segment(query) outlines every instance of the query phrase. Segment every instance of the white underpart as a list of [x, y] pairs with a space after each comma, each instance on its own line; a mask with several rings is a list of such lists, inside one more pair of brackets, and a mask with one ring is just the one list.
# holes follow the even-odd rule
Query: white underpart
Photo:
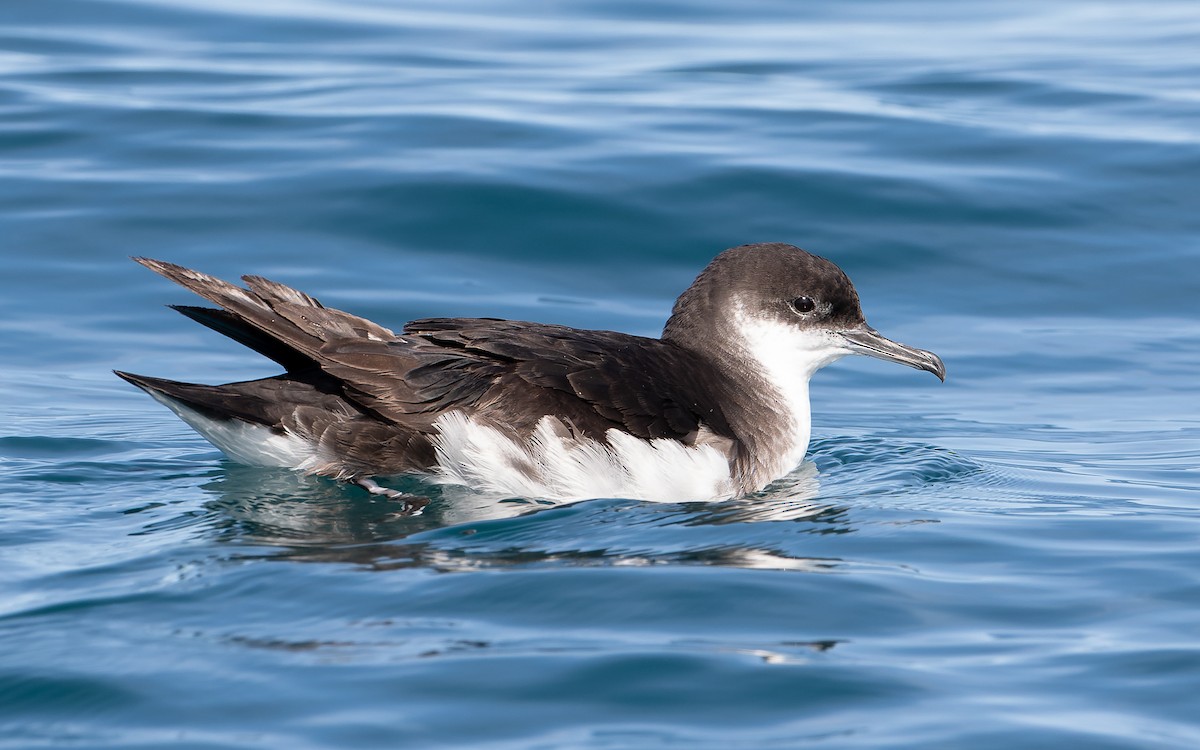
[[265, 426], [234, 419], [219, 420], [213, 419], [177, 400], [152, 390], [147, 390], [150, 395], [169, 408], [187, 424], [234, 461], [253, 466], [290, 468], [304, 470], [312, 469], [321, 462], [316, 446], [311, 442], [291, 433], [275, 431]]
[[728, 498], [733, 494], [728, 457], [714, 445], [687, 445], [668, 439], [643, 440], [614, 429], [607, 432], [605, 441], [566, 436], [559, 421], [551, 416], [543, 417], [528, 440], [512, 440], [494, 427], [471, 420], [460, 412], [449, 412], [434, 422], [439, 431], [435, 444], [438, 465], [437, 476], [441, 481], [465, 485], [486, 493], [514, 497], [532, 497], [563, 501], [605, 497], [671, 502]]
[[812, 375], [819, 369], [850, 353], [839, 334], [826, 329], [803, 328], [790, 322], [751, 314], [743, 304], [735, 308], [735, 323], [741, 334], [746, 354], [761, 366], [761, 371], [780, 397], [780, 409], [790, 420], [790, 447], [775, 459], [771, 480], [784, 476], [797, 467], [805, 456], [811, 436], [811, 411], [809, 395], [809, 382]]

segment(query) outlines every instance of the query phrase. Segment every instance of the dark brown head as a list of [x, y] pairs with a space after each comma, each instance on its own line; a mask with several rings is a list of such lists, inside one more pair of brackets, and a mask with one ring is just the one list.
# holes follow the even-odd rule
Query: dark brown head
[[773, 370], [796, 367], [795, 377], [807, 379], [816, 369], [846, 354], [857, 353], [893, 361], [930, 372], [944, 380], [944, 365], [936, 355], [888, 340], [867, 325], [854, 286], [844, 272], [832, 262], [785, 243], [764, 243], [733, 247], [717, 256], [678, 299], [663, 332], [663, 339], [719, 358], [733, 353], [748, 354]]

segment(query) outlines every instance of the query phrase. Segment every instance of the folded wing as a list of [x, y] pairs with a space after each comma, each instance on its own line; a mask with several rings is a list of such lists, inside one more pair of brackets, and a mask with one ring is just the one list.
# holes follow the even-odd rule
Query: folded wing
[[245, 276], [246, 289], [202, 273], [160, 261], [136, 257], [138, 262], [196, 293], [222, 309], [185, 306], [175, 307], [187, 316], [246, 345], [282, 365], [293, 378], [316, 370], [328, 376], [319, 382], [342, 390], [338, 395], [385, 421], [425, 433], [439, 416], [455, 409], [518, 433], [532, 430], [541, 414], [557, 415], [571, 428], [599, 440], [614, 427], [644, 439], [671, 438], [691, 443], [705, 426], [716, 435], [730, 436], [729, 426], [719, 407], [724, 382], [701, 360], [685, 349], [658, 340], [605, 331], [582, 331], [560, 326], [492, 319], [426, 319], [408, 323], [401, 335], [360, 317], [325, 306], [307, 294], [257, 276]]

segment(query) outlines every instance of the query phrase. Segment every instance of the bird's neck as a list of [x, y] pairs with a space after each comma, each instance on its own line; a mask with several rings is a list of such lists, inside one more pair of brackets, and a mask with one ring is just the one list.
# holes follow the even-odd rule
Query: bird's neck
[[806, 332], [784, 322], [750, 316], [742, 306], [733, 305], [727, 314], [712, 318], [702, 325], [673, 316], [662, 338], [694, 350], [709, 361], [731, 386], [724, 398], [729, 404], [727, 411], [731, 427], [744, 448], [740, 470], [748, 490], [756, 490], [789, 472], [801, 463], [807, 450], [811, 434], [811, 413], [809, 395], [809, 380], [816, 371], [845, 354], [822, 332]]

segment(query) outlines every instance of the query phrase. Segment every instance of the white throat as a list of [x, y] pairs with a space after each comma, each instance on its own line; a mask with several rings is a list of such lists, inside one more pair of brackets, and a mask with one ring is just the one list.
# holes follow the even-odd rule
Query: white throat
[[811, 434], [811, 412], [809, 394], [809, 380], [816, 371], [849, 353], [835, 333], [819, 329], [803, 329], [778, 320], [754, 315], [739, 303], [735, 313], [735, 324], [744, 342], [745, 355], [758, 364], [761, 373], [774, 390], [779, 402], [779, 410], [789, 421], [790, 445], [778, 458], [778, 465], [774, 467], [775, 479], [788, 473], [801, 463], [807, 450]]

